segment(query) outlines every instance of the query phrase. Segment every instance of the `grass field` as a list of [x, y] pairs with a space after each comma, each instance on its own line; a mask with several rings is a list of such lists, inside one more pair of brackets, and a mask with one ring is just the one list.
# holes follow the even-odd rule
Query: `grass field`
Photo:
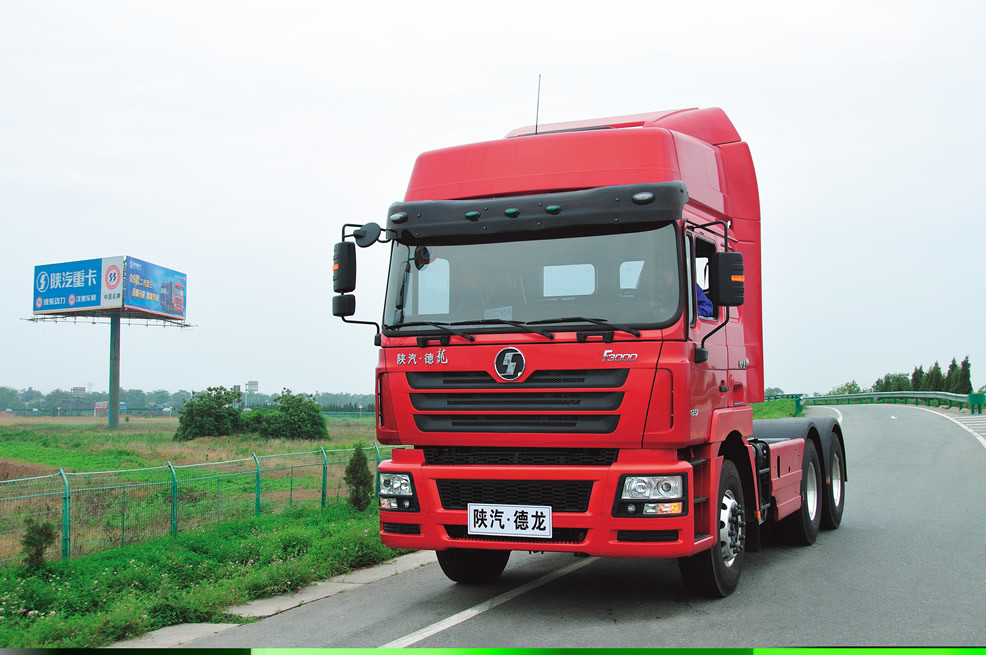
[[355, 443], [372, 444], [375, 439], [373, 415], [369, 414], [362, 418], [351, 416], [326, 416], [329, 435], [328, 441], [289, 440], [283, 439], [267, 440], [257, 435], [238, 435], [230, 437], [208, 437], [182, 442], [171, 440], [178, 426], [177, 418], [135, 418], [121, 423], [117, 430], [109, 430], [105, 421], [89, 417], [71, 418], [41, 417], [37, 418], [7, 417], [0, 414], [0, 480], [52, 473], [60, 467], [68, 471], [101, 471], [160, 466], [171, 460], [174, 465], [224, 461], [251, 457], [252, 452], [259, 455], [327, 449], [351, 448]]
[[21, 565], [0, 571], [0, 648], [74, 647], [100, 647], [162, 627], [190, 622], [244, 622], [241, 617], [225, 614], [227, 608], [258, 598], [299, 591], [303, 586], [363, 566], [385, 561], [401, 553], [384, 547], [378, 538], [377, 511], [357, 512], [346, 503], [336, 502], [323, 509], [295, 509], [282, 514], [226, 523], [212, 530], [191, 532], [65, 562], [53, 562], [41, 573], [30, 573]]
[[756, 403], [752, 404], [754, 419], [767, 419], [803, 416], [803, 412], [800, 414], [795, 414], [795, 399], [791, 398], [783, 398], [761, 403]]
[[[289, 591], [356, 567], [383, 561], [399, 554], [379, 544], [377, 511], [357, 512], [345, 502], [348, 492], [340, 476], [354, 444], [374, 444], [373, 414], [364, 417], [328, 416], [329, 440], [267, 440], [254, 434], [173, 442], [178, 419], [132, 418], [113, 431], [96, 418], [0, 418], [0, 558], [6, 567], [0, 570], [0, 647], [96, 647], [161, 627], [185, 622], [242, 620], [222, 615], [228, 606]], [[21, 564], [20, 541], [27, 516], [55, 524], [60, 537], [48, 550], [48, 569], [43, 575], [29, 574]], [[327, 507], [320, 507], [323, 472], [322, 455], [286, 456], [320, 449], [330, 451]], [[55, 471], [63, 467], [72, 489], [69, 531], [63, 530], [63, 483]], [[63, 534], [71, 535], [71, 560], [60, 560]], [[169, 461], [177, 468], [178, 492], [173, 500]], [[168, 537], [174, 516], [179, 518], [177, 536]], [[259, 477], [253, 454], [260, 458], [263, 474]], [[258, 497], [261, 516], [253, 516]], [[46, 475], [30, 482], [19, 479]]]

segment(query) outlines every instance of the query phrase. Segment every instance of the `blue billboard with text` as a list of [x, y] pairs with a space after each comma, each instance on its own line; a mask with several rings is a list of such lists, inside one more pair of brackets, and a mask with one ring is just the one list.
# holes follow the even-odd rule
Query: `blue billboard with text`
[[126, 260], [125, 285], [123, 307], [183, 320], [185, 316], [187, 292], [187, 279], [185, 274], [177, 271], [128, 256]]
[[34, 272], [33, 314], [42, 314], [84, 312], [103, 309], [122, 308], [124, 291], [123, 277], [124, 257], [120, 256], [35, 266]]

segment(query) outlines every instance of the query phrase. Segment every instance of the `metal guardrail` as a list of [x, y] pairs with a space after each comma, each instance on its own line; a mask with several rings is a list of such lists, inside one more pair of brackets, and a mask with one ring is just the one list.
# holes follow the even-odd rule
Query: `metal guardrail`
[[919, 391], [903, 391], [899, 392], [869, 392], [865, 393], [817, 396], [805, 396], [804, 400], [805, 404], [818, 405], [840, 404], [843, 400], [848, 404], [862, 404], [868, 400], [872, 403], [890, 401], [896, 404], [899, 398], [908, 404], [911, 399], [917, 406], [923, 399], [928, 407], [933, 400], [947, 404], [950, 409], [957, 404], [960, 409], [967, 405], [971, 412], [982, 414], [984, 404], [986, 404], [986, 394], [982, 393], [964, 394], [956, 394], [943, 392]]
[[[339, 498], [350, 493], [342, 478], [353, 449], [323, 450], [258, 456], [221, 462], [163, 466], [115, 471], [68, 472], [61, 469], [50, 475], [0, 481], [0, 567], [14, 564], [20, 556], [26, 518], [52, 523], [60, 530], [61, 558], [65, 560], [191, 530], [202, 530], [226, 521], [275, 512], [303, 504], [324, 507], [329, 496]], [[375, 445], [364, 448], [372, 473], [388, 454]]]

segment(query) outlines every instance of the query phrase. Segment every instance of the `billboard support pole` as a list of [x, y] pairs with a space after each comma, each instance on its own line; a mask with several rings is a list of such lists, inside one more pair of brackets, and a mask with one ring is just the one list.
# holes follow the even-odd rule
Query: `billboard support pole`
[[120, 341], [121, 311], [114, 311], [111, 316], [110, 323], [110, 341], [109, 406], [108, 411], [109, 429], [115, 429], [119, 427], [120, 409]]

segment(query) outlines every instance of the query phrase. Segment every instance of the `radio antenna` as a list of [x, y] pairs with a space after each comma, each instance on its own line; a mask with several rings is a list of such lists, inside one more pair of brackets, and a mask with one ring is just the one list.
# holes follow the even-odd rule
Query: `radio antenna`
[[538, 84], [537, 97], [536, 108], [535, 129], [534, 134], [537, 135], [538, 133], [539, 106], [540, 94], [541, 78], [541, 74], [539, 74], [538, 79]]

